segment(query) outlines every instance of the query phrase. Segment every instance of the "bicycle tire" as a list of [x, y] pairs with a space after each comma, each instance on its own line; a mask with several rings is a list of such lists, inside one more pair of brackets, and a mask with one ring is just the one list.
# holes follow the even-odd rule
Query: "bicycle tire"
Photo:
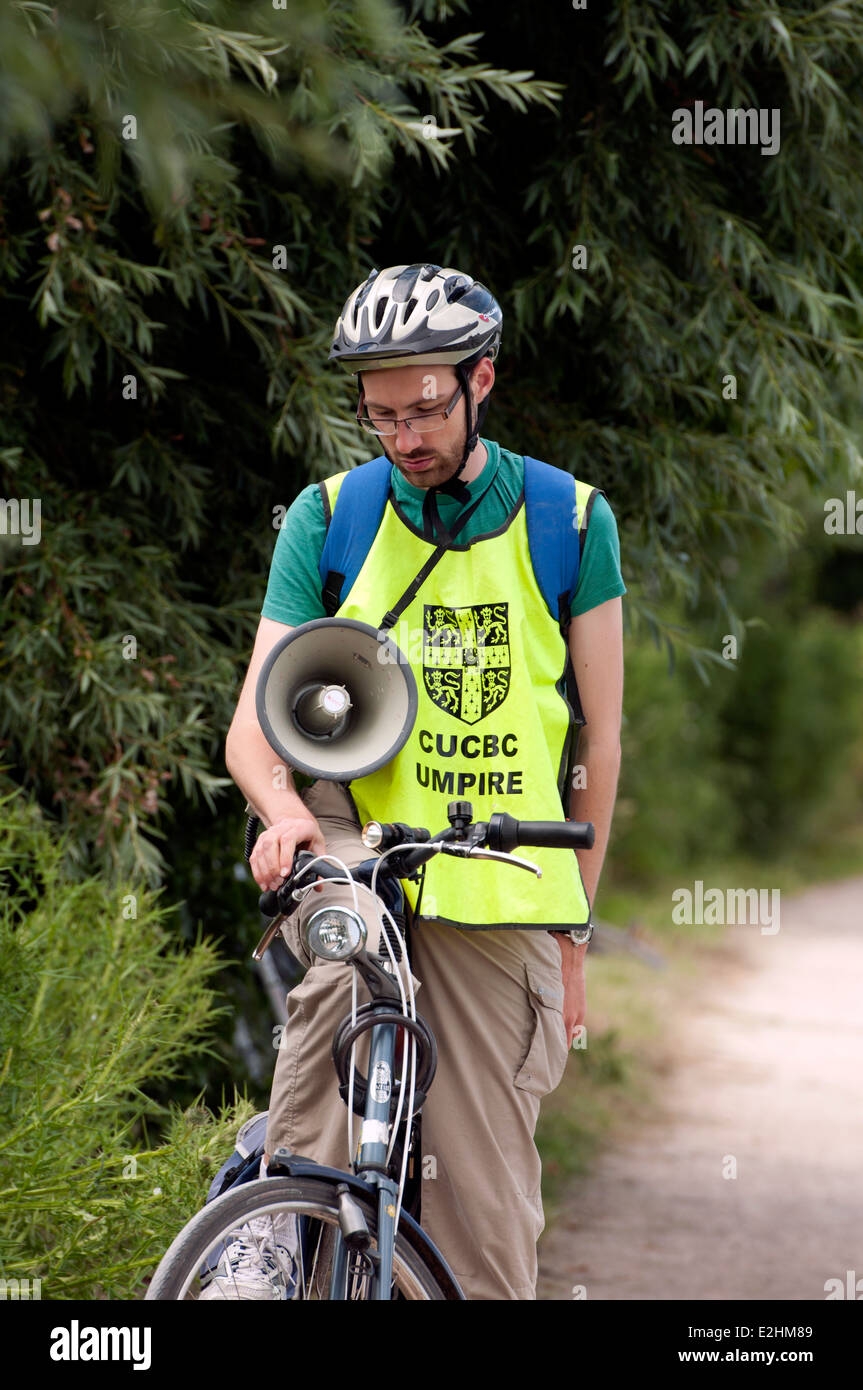
[[[338, 1229], [339, 1200], [334, 1179], [292, 1178], [262, 1178], [226, 1192], [198, 1212], [172, 1242], [155, 1271], [145, 1295], [145, 1301], [195, 1301], [201, 1291], [200, 1270], [207, 1257], [231, 1235], [251, 1219], [280, 1211], [311, 1219], [329, 1232]], [[457, 1297], [429, 1263], [412, 1228], [400, 1223], [396, 1238], [393, 1268], [394, 1284], [393, 1297], [429, 1301], [447, 1300]], [[325, 1240], [319, 1246], [314, 1269], [308, 1267], [308, 1255], [303, 1263], [300, 1285], [292, 1301], [320, 1301], [328, 1296], [328, 1269]], [[353, 1189], [352, 1194], [361, 1208], [374, 1243], [378, 1234], [376, 1202]], [[355, 1301], [363, 1301], [361, 1295], [354, 1295]]]

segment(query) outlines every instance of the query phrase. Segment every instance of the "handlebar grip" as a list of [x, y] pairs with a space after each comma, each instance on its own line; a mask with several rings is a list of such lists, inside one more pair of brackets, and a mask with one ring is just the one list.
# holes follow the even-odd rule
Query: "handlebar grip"
[[280, 911], [277, 894], [274, 890], [266, 890], [259, 896], [259, 909], [262, 914], [268, 918], [272, 918], [277, 915]]
[[[259, 896], [259, 909], [264, 916], [271, 918], [285, 910], [280, 904], [279, 897], [286, 885], [293, 886], [294, 881], [302, 871], [316, 856], [307, 850], [297, 850], [291, 871], [278, 890], [266, 890]], [[341, 877], [341, 871], [324, 861], [315, 869], [315, 877]]]
[[494, 813], [489, 820], [488, 848], [509, 853], [518, 846], [529, 846], [550, 848], [589, 849], [593, 847], [595, 836], [594, 826], [592, 822], [556, 821], [519, 821], [507, 813]]
[[405, 823], [381, 823], [382, 836], [380, 843], [376, 848], [382, 851], [386, 850], [409, 841], [427, 842], [430, 838], [430, 833], [427, 829], [410, 827]]

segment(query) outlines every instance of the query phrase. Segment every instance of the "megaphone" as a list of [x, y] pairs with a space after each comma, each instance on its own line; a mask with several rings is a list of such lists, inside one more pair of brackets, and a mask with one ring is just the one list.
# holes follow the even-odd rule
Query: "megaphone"
[[320, 779], [348, 781], [371, 773], [388, 763], [405, 744], [415, 723], [418, 706], [417, 684], [406, 657], [387, 634], [355, 619], [323, 618], [299, 625], [276, 644], [264, 662], [256, 687], [256, 709], [260, 726], [270, 746], [290, 766]]

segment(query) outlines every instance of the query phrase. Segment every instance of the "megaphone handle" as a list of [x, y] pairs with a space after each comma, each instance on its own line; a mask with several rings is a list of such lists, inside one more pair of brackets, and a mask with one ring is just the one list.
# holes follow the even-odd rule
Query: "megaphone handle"
[[258, 827], [260, 823], [259, 817], [255, 813], [248, 815], [244, 838], [244, 852], [247, 862], [250, 858], [257, 836]]

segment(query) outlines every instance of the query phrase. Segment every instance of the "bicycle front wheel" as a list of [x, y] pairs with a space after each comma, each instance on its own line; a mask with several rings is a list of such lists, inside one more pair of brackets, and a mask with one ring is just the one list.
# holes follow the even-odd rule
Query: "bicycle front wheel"
[[[172, 1243], [157, 1268], [145, 1296], [146, 1300], [166, 1301], [263, 1298], [298, 1301], [330, 1300], [330, 1287], [339, 1230], [339, 1201], [334, 1180], [263, 1178], [226, 1192], [198, 1212]], [[396, 1234], [391, 1298], [444, 1300], [456, 1297], [442, 1272], [433, 1268], [411, 1230], [402, 1226]], [[340, 1297], [355, 1301], [371, 1299], [372, 1264], [367, 1255], [350, 1252]], [[375, 1200], [353, 1191], [372, 1238], [372, 1252], [377, 1249], [377, 1212]]]

